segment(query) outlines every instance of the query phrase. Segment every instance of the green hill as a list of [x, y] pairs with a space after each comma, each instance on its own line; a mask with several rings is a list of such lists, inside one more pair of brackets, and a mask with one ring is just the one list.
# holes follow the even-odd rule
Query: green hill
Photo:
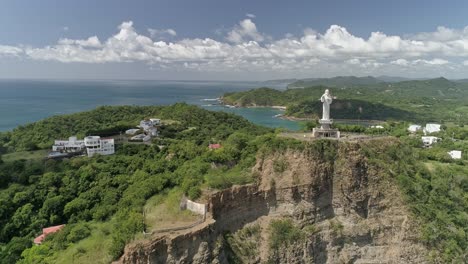
[[298, 117], [302, 115], [318, 115], [320, 112], [318, 108], [307, 103], [317, 101], [323, 93], [325, 89], [330, 88], [332, 94], [341, 100], [358, 100], [363, 107], [365, 101], [368, 105], [364, 109], [373, 109], [372, 113], [366, 114], [370, 119], [393, 118], [411, 121], [450, 121], [459, 122], [468, 121], [467, 103], [468, 99], [468, 84], [454, 82], [441, 77], [437, 79], [405, 81], [393, 83], [376, 82], [359, 85], [355, 84], [337, 87], [317, 86], [312, 86], [304, 88], [289, 89], [285, 91], [281, 91], [265, 87], [242, 92], [224, 94], [223, 101], [228, 104], [243, 106], [265, 106], [282, 105], [288, 107], [287, 114]]
[[[408, 111], [395, 108], [378, 103], [374, 103], [361, 100], [352, 99], [348, 100], [336, 99], [330, 107], [334, 119], [355, 119], [378, 120], [398, 119], [411, 120], [416, 118], [415, 114]], [[322, 103], [317, 100], [312, 101], [306, 100], [296, 104], [294, 104], [287, 108], [286, 115], [297, 117], [310, 117], [318, 120], [322, 111]]]

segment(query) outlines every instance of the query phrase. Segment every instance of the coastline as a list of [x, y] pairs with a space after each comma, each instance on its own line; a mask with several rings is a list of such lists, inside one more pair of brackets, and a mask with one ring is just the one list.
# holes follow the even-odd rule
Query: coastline
[[[348, 119], [333, 119], [336, 123], [349, 124], [362, 124], [373, 125], [385, 123], [385, 121], [381, 120]], [[318, 119], [315, 117], [297, 117], [280, 114], [275, 116], [275, 118], [279, 118], [279, 119], [297, 122], [306, 121], [312, 121]], [[277, 106], [279, 105], [271, 106], [264, 106], [252, 105], [246, 106], [232, 105], [226, 104], [223, 102], [222, 106], [227, 107], [233, 106], [236, 108], [265, 108], [276, 109], [284, 111], [288, 108], [285, 106]]]
[[[285, 106], [247, 106], [243, 108], [268, 108], [282, 110], [284, 111], [288, 108]], [[243, 107], [241, 106], [235, 106], [241, 108]]]
[[[338, 124], [360, 124], [373, 125], [382, 124], [386, 122], [382, 120], [366, 120], [360, 119], [362, 120], [354, 119], [333, 119], [334, 122]], [[311, 121], [316, 120], [316, 118], [308, 117], [299, 117], [287, 116], [284, 115], [277, 117], [284, 120], [295, 121], [297, 122], [302, 121]]]

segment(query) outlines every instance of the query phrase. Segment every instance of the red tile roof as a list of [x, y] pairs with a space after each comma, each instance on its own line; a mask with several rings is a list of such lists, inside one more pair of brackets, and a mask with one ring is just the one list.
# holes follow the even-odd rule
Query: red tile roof
[[34, 243], [37, 244], [41, 244], [42, 242], [46, 237], [48, 235], [52, 233], [54, 233], [62, 229], [65, 225], [56, 225], [58, 226], [53, 226], [45, 228], [43, 228], [43, 233], [34, 239]]
[[35, 244], [41, 244], [44, 239], [45, 239], [45, 235], [43, 234], [41, 234], [41, 235], [35, 238], [34, 241]]
[[221, 148], [221, 145], [219, 144], [209, 144], [209, 148], [212, 149], [217, 149]]

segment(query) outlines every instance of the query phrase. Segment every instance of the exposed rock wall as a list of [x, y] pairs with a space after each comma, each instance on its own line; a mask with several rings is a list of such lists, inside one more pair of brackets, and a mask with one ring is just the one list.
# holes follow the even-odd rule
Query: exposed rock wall
[[[258, 243], [259, 255], [246, 262], [256, 263], [267, 261], [277, 263], [424, 263], [428, 251], [417, 241], [418, 233], [393, 179], [378, 167], [369, 163], [362, 150], [363, 143], [335, 142], [320, 145], [312, 144], [301, 150], [289, 150], [262, 155], [258, 157], [253, 173], [258, 176], [257, 184], [233, 187], [216, 193], [210, 198], [208, 207], [209, 219], [205, 224], [182, 233], [167, 234], [163, 237], [127, 247], [126, 252], [120, 261], [124, 263], [228, 263], [229, 255], [233, 253], [226, 250], [223, 234], [227, 232], [235, 232], [250, 224], [257, 224], [261, 226], [262, 238]], [[312, 225], [318, 230], [303, 239], [276, 251], [269, 248], [268, 233], [270, 220], [284, 218], [292, 219], [295, 225], [301, 228]], [[383, 140], [380, 146], [384, 151], [386, 144], [394, 144]]]

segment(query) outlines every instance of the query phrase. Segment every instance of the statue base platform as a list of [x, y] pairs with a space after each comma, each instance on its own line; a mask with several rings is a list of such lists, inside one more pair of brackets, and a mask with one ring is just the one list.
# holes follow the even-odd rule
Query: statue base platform
[[340, 133], [339, 129], [331, 128], [331, 124], [333, 124], [333, 120], [326, 120], [322, 119], [318, 121], [321, 125], [321, 127], [319, 128], [313, 128], [312, 135], [313, 137], [320, 138], [340, 138]]

